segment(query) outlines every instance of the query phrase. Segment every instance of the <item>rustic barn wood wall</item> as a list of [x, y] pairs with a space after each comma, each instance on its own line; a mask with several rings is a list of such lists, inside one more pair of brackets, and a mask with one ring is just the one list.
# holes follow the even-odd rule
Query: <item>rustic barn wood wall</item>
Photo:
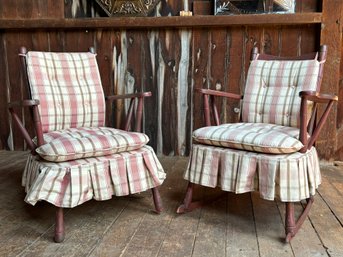
[[[150, 143], [159, 154], [172, 155], [187, 155], [190, 149], [191, 139], [191, 131], [202, 124], [201, 99], [193, 92], [196, 87], [214, 88], [237, 93], [242, 93], [251, 48], [256, 45], [264, 52], [279, 55], [288, 55], [292, 56], [316, 50], [320, 43], [320, 24], [310, 24], [308, 25], [296, 25], [231, 26], [214, 28], [184, 28], [132, 29], [108, 28], [52, 29], [37, 28], [26, 30], [0, 30], [0, 89], [2, 93], [0, 104], [1, 121], [0, 125], [1, 137], [1, 148], [25, 149], [25, 145], [19, 132], [13, 125], [6, 108], [6, 102], [27, 98], [26, 88], [19, 70], [19, 59], [17, 55], [19, 47], [23, 45], [30, 49], [56, 51], [86, 51], [89, 46], [95, 46], [105, 94], [114, 94], [145, 90], [153, 91], [153, 97], [145, 102], [144, 129], [151, 139]], [[36, 0], [28, 1], [22, 0], [12, 1], [0, 0], [0, 19], [70, 18], [93, 17], [105, 15], [94, 2], [83, 0]], [[161, 0], [156, 9], [155, 16], [177, 15], [186, 5], [191, 6], [193, 1]], [[234, 108], [239, 108], [239, 102], [226, 102], [222, 101], [221, 105], [223, 109], [222, 120], [233, 121], [238, 118]], [[297, 2], [297, 12], [312, 12], [320, 10], [320, 3], [316, 0], [307, 0]], [[107, 118], [117, 126], [120, 121], [120, 114], [124, 109], [124, 105], [120, 104], [116, 106], [116, 116]], [[32, 131], [29, 112], [22, 110], [21, 117]]]

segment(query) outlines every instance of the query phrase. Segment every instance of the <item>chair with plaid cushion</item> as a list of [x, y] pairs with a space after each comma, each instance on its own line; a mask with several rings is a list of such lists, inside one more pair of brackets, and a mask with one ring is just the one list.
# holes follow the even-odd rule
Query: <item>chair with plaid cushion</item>
[[[286, 241], [289, 242], [297, 232], [307, 215], [312, 204], [316, 189], [321, 182], [321, 178], [317, 154], [314, 144], [334, 102], [338, 97], [319, 93], [323, 70], [323, 64], [326, 58], [326, 46], [322, 46], [320, 52], [293, 58], [284, 58], [263, 54], [259, 54], [257, 48], [253, 49], [245, 87], [244, 96], [207, 89], [200, 89], [204, 102], [204, 109], [205, 127], [199, 128], [193, 132], [193, 143], [188, 166], [184, 176], [189, 182], [184, 202], [178, 209], [177, 213], [184, 213], [200, 206], [202, 202], [192, 202], [194, 184], [210, 187], [219, 187], [225, 191], [240, 193], [258, 191], [261, 198], [268, 200], [278, 199], [286, 204]], [[220, 114], [215, 103], [216, 97], [225, 97], [235, 99], [241, 102], [242, 111], [240, 115], [240, 123], [220, 124]], [[307, 204], [299, 219], [295, 222], [294, 211], [294, 202], [306, 200]], [[317, 117], [318, 104], [327, 104], [321, 117]]]
[[[22, 183], [27, 193], [25, 201], [30, 204], [34, 205], [39, 201], [44, 200], [57, 206], [55, 232], [54, 241], [61, 242], [64, 238], [63, 208], [72, 208], [92, 199], [99, 200], [111, 199], [113, 195], [118, 196], [124, 196], [152, 189], [153, 198], [157, 214], [162, 210], [161, 201], [157, 187], [161, 185], [165, 177], [164, 171], [152, 148], [146, 144], [149, 140], [146, 134], [140, 133], [144, 98], [150, 96], [150, 92], [137, 93], [104, 97], [101, 81], [94, 50], [88, 52], [64, 53], [27, 51], [21, 47], [21, 58], [25, 77], [28, 83], [29, 93], [31, 100], [26, 100], [9, 104], [10, 113], [20, 129], [31, 151], [23, 174]], [[126, 122], [123, 130], [105, 127], [105, 99], [111, 104], [114, 100], [130, 100]], [[15, 112], [15, 107], [29, 107], [32, 111], [36, 137], [32, 140]], [[129, 132], [129, 127], [134, 127], [136, 132]]]

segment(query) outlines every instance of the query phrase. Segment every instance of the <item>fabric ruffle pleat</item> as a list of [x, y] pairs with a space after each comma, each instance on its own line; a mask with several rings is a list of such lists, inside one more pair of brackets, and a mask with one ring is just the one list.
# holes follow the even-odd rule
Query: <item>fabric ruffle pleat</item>
[[242, 193], [254, 191], [259, 191], [260, 197], [267, 200], [271, 200], [278, 199], [284, 202], [294, 202], [306, 199], [313, 195], [321, 182], [321, 177], [318, 156], [315, 148], [313, 147], [305, 153], [279, 154], [264, 154], [245, 151], [198, 144], [193, 144], [188, 166], [183, 178], [193, 183], [214, 188], [219, 186], [222, 190], [237, 193]]
[[137, 150], [99, 157], [82, 159], [64, 162], [55, 163], [44, 161], [37, 156], [29, 155], [22, 180], [22, 184], [25, 188], [27, 195], [25, 201], [35, 206], [37, 201], [44, 200], [58, 207], [71, 208], [81, 204], [91, 199], [100, 200], [106, 200], [112, 198], [113, 195], [118, 196], [122, 196], [142, 192], [162, 184], [166, 175], [162, 167], [153, 150], [150, 146], [145, 146]]

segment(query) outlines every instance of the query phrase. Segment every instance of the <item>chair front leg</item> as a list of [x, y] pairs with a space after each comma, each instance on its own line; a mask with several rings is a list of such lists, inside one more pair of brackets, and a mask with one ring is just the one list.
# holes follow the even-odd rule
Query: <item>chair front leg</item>
[[54, 240], [56, 243], [60, 243], [64, 240], [65, 236], [64, 227], [64, 219], [63, 208], [59, 207], [58, 206], [56, 211], [55, 226], [55, 231]]
[[154, 200], [155, 211], [158, 215], [159, 214], [162, 212], [162, 201], [160, 195], [160, 194], [157, 187], [153, 188], [152, 187], [153, 202]]

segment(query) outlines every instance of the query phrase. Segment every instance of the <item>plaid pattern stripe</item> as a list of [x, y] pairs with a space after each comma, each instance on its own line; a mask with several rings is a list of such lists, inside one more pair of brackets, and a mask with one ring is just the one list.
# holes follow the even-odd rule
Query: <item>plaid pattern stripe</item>
[[117, 129], [101, 127], [99, 128], [75, 128], [45, 133], [44, 136], [45, 144], [37, 148], [36, 151], [42, 158], [48, 161], [61, 162], [83, 158], [100, 156], [134, 150], [139, 148], [146, 144], [149, 140], [148, 136], [142, 133], [134, 132], [129, 132]]
[[121, 196], [141, 192], [153, 188], [162, 184], [165, 178], [165, 173], [152, 148], [148, 146], [144, 146], [137, 150], [99, 157], [82, 159], [71, 161], [58, 163], [44, 162], [35, 156], [29, 155], [22, 180], [22, 183], [25, 188], [27, 193], [25, 201], [33, 205], [42, 200], [49, 202], [58, 207], [72, 208], [85, 202], [92, 199], [99, 200], [106, 200], [112, 198], [112, 195]]
[[295, 152], [301, 149], [304, 145], [297, 139], [299, 136], [299, 128], [287, 127], [278, 125], [259, 123], [234, 123], [232, 124], [225, 124], [218, 126], [211, 126], [198, 129], [193, 132], [193, 139], [197, 142], [203, 144], [218, 146], [265, 153], [271, 153], [278, 154]]
[[29, 51], [26, 57], [28, 77], [32, 98], [40, 100], [39, 110], [41, 117], [43, 132], [46, 132], [68, 128], [79, 127], [95, 127], [104, 126], [105, 114], [105, 101], [99, 72], [96, 60], [95, 55], [91, 53], [63, 53], [41, 52]]
[[316, 193], [316, 190], [321, 182], [321, 177], [318, 159], [316, 149], [313, 147], [304, 154], [298, 153], [274, 155], [257, 153], [239, 150], [209, 146], [197, 144], [193, 144], [193, 146], [188, 167], [184, 175], [185, 179], [193, 183], [199, 184], [204, 186], [213, 187], [219, 186], [222, 190], [237, 193], [243, 193], [253, 191], [259, 191], [261, 198], [268, 200], [273, 200], [277, 198], [284, 202], [297, 202], [308, 198]]
[[316, 60], [296, 61], [274, 61], [254, 60], [251, 63], [248, 73], [243, 102], [242, 117], [242, 122], [261, 123], [271, 123], [285, 126], [300, 127], [300, 105], [301, 99], [298, 92], [305, 90], [316, 90], [320, 63]]

